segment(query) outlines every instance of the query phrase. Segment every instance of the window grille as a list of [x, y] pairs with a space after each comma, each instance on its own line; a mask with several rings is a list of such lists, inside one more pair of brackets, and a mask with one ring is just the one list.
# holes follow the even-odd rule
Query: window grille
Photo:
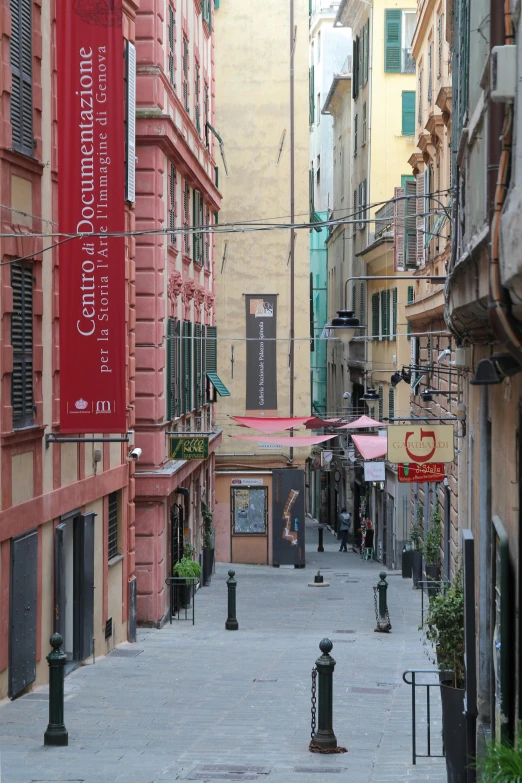
[[31, 264], [12, 263], [11, 268], [11, 283], [13, 295], [13, 310], [11, 314], [11, 343], [13, 351], [13, 365], [11, 377], [11, 402], [13, 414], [13, 429], [31, 426], [34, 422], [33, 358], [33, 268]]
[[119, 500], [119, 492], [114, 492], [109, 494], [108, 499], [108, 561], [119, 555], [118, 534]]

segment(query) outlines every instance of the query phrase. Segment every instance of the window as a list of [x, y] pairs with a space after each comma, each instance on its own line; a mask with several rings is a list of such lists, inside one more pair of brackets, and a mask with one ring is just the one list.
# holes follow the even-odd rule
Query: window
[[193, 237], [193, 261], [198, 264], [203, 265], [203, 234], [198, 229], [205, 227], [203, 218], [204, 214], [204, 203], [201, 194], [195, 188], [193, 191], [193, 226], [194, 230]]
[[182, 86], [183, 90], [183, 104], [186, 112], [189, 113], [189, 84], [188, 80], [189, 70], [189, 59], [188, 42], [187, 38], [183, 36], [182, 68], [183, 70], [183, 82]]
[[182, 375], [181, 382], [182, 386], [181, 389], [182, 413], [189, 413], [192, 409], [192, 322], [184, 321], [182, 325], [181, 356], [181, 369]]
[[415, 91], [402, 91], [402, 135], [414, 135], [415, 131]]
[[316, 106], [317, 110], [316, 115], [316, 124], [318, 125], [320, 124], [321, 108], [321, 98], [320, 93], [317, 93], [317, 102]]
[[[407, 303], [408, 305], [413, 303], [414, 301], [414, 287], [412, 286], [408, 286], [407, 297]], [[407, 324], [407, 331], [408, 339], [410, 339], [411, 329], [411, 323], [408, 319]]]
[[171, 85], [175, 90], [175, 42], [176, 38], [175, 19], [175, 12], [173, 6], [169, 3], [168, 37], [168, 64], [169, 80]]
[[378, 395], [379, 393], [378, 413], [379, 417], [379, 421], [381, 421], [382, 423], [384, 412], [384, 398], [383, 387], [379, 385]]
[[359, 228], [363, 230], [366, 226], [365, 220], [367, 215], [367, 203], [368, 199], [367, 188], [367, 180], [365, 179], [359, 186]]
[[362, 120], [362, 146], [366, 145], [367, 137], [367, 104], [365, 101], [363, 105]]
[[404, 250], [406, 268], [415, 268], [417, 265], [417, 244], [416, 221], [416, 214], [417, 210], [416, 203], [416, 199], [417, 187], [415, 179], [406, 179], [405, 186], [406, 203], [405, 210], [405, 245]]
[[169, 421], [180, 416], [181, 393], [180, 384], [181, 373], [180, 368], [181, 353], [180, 348], [180, 323], [177, 319], [169, 318], [167, 322], [167, 417]]
[[[212, 28], [212, 11], [211, 0], [202, 0], [202, 19], [207, 25], [209, 32], [211, 32]], [[219, 3], [215, 3], [215, 7], [219, 7]]]
[[190, 187], [187, 181], [185, 180], [183, 196], [183, 217], [184, 239], [184, 252], [187, 256], [190, 251], [189, 228], [189, 222], [190, 224], [189, 215]]
[[433, 41], [430, 41], [428, 55], [429, 59], [428, 72], [428, 87], [427, 98], [429, 103], [431, 104], [433, 95]]
[[359, 115], [355, 114], [354, 119], [354, 156], [357, 156], [358, 144], [358, 116]]
[[210, 269], [210, 251], [211, 247], [210, 224], [210, 211], [208, 207], [206, 208], [205, 225], [206, 231], [204, 235], [204, 263], [206, 269]]
[[398, 294], [398, 290], [395, 286], [392, 290], [392, 316], [391, 335], [391, 339], [395, 340], [397, 336], [397, 312]]
[[368, 80], [369, 74], [369, 57], [370, 53], [369, 50], [370, 45], [369, 38], [369, 28], [370, 22], [369, 17], [366, 22], [365, 28], [366, 32], [365, 34], [366, 50], [365, 64], [364, 71], [364, 84], [366, 84]]
[[380, 292], [381, 315], [381, 339], [388, 340], [390, 336], [389, 324], [390, 306], [390, 290], [384, 290]]
[[372, 296], [372, 337], [379, 337], [380, 330], [379, 329], [379, 294], [375, 292]]
[[317, 63], [319, 63], [321, 59], [321, 34], [320, 30], [317, 34], [317, 39], [316, 37], [317, 42], [317, 46], [316, 50], [317, 56]]
[[443, 48], [443, 15], [441, 12], [438, 16], [438, 72], [437, 77], [440, 82], [442, 75], [442, 70]]
[[352, 96], [355, 101], [358, 97], [359, 91], [359, 87], [361, 76], [359, 70], [359, 61], [360, 39], [358, 35], [353, 43], [352, 66]]
[[11, 343], [13, 351], [13, 367], [11, 377], [11, 402], [13, 413], [13, 429], [31, 426], [34, 422], [33, 361], [33, 268], [31, 264], [12, 263], [11, 268], [11, 283], [13, 295], [13, 310], [11, 316]]
[[385, 9], [385, 71], [397, 73], [415, 73], [415, 61], [412, 55], [412, 41], [416, 23], [416, 12], [391, 9]]
[[210, 97], [209, 86], [207, 82], [204, 82], [204, 104], [203, 108], [204, 114], [204, 133], [207, 140], [207, 147], [209, 143], [208, 128], [208, 123], [210, 123]]
[[315, 79], [314, 66], [313, 63], [309, 71], [309, 102], [310, 100], [309, 109], [309, 124], [313, 126], [315, 115]]
[[418, 113], [417, 120], [419, 125], [422, 124], [422, 118], [423, 114], [422, 107], [422, 97], [423, 75], [423, 69], [419, 69], [418, 80]]
[[33, 121], [32, 66], [32, 0], [10, 0], [11, 24], [10, 53], [10, 62], [12, 74], [12, 83], [10, 105], [10, 117], [12, 128], [12, 148], [26, 155], [33, 156], [34, 152]]
[[200, 67], [198, 62], [196, 60], [195, 65], [194, 88], [195, 123], [198, 134], [201, 134], [200, 107]]
[[108, 499], [108, 560], [110, 561], [119, 554], [119, 492], [114, 492], [109, 494]]
[[395, 411], [394, 398], [395, 390], [392, 388], [390, 388], [388, 394], [388, 417], [391, 421], [395, 416]]
[[[176, 170], [173, 164], [170, 164], [169, 179], [169, 227], [170, 231], [174, 232], [176, 224]], [[176, 246], [176, 233], [170, 233], [170, 246]]]

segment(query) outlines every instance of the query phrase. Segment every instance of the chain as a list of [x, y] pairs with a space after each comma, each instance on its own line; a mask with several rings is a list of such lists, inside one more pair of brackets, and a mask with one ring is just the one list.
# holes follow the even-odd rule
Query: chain
[[375, 613], [376, 621], [378, 624], [379, 620], [379, 617], [377, 601], [377, 590], [378, 590], [377, 586], [373, 586], [374, 596], [374, 601]]
[[311, 694], [311, 737], [312, 742], [315, 736], [316, 730], [316, 706], [317, 700], [316, 696], [317, 684], [317, 668], [313, 667], [311, 674], [312, 681]]
[[389, 631], [392, 628], [388, 608], [386, 605], [386, 611], [383, 622], [379, 614], [377, 600], [378, 586], [373, 586], [374, 594], [374, 602], [376, 621], [377, 625], [377, 629]]

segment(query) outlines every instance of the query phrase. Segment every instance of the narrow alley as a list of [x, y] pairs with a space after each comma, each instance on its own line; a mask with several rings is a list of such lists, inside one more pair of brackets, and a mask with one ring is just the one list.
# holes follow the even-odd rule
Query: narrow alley
[[[443, 759], [418, 759], [416, 767], [411, 765], [411, 690], [402, 681], [403, 670], [431, 668], [418, 629], [421, 619], [421, 595], [398, 571], [389, 574], [388, 603], [393, 632], [376, 634], [373, 589], [382, 565], [363, 561], [356, 553], [339, 553], [337, 539], [326, 530], [325, 553], [317, 553], [317, 524], [307, 520], [307, 565], [304, 570], [236, 565], [238, 633], [226, 632], [228, 564], [218, 564], [210, 586], [197, 591], [195, 625], [183, 622], [157, 630], [139, 629], [136, 645], [123, 644], [103, 659], [89, 660], [66, 678], [65, 723], [70, 735], [68, 748], [43, 747], [43, 736], [48, 720], [48, 700], [46, 687], [0, 706], [1, 783], [157, 783], [178, 780], [256, 780], [264, 783], [308, 783], [328, 781], [331, 775], [358, 783], [392, 783], [406, 780], [442, 783], [446, 778]], [[323, 637], [331, 638], [336, 666], [334, 678], [334, 728], [340, 745], [348, 747], [348, 754], [322, 755], [310, 754], [310, 675]], [[433, 753], [440, 752], [440, 714], [437, 702], [432, 705]], [[319, 589], [307, 586], [319, 568], [331, 586]], [[425, 753], [425, 724], [419, 731], [419, 753]], [[419, 727], [426, 713], [419, 694]]]

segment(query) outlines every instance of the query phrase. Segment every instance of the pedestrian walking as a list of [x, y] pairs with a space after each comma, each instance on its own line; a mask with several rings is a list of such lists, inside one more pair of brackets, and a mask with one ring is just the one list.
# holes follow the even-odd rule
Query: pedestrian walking
[[340, 552], [348, 552], [347, 546], [348, 532], [349, 534], [351, 519], [351, 514], [347, 512], [345, 506], [341, 510], [339, 517], [340, 525], [341, 543]]

